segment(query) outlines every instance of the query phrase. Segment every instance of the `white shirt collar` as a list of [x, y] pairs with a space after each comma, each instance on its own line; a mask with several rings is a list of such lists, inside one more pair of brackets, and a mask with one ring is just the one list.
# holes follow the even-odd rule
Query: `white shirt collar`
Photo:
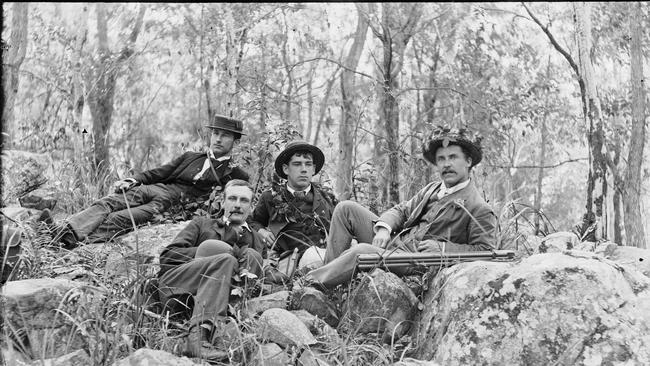
[[[292, 188], [287, 184], [286, 183], [286, 187], [289, 192], [293, 195], [296, 191], [296, 190]], [[311, 190], [311, 183], [306, 189], [301, 192], [304, 192], [305, 194], [310, 192]]]
[[220, 162], [225, 161], [231, 159], [231, 155], [225, 155], [218, 158], [215, 158], [213, 151], [209, 148], [207, 150], [207, 156], [212, 159], [215, 159]]
[[451, 188], [447, 188], [445, 185], [444, 180], [442, 183], [440, 189], [438, 193], [438, 197], [439, 199], [446, 196], [456, 192], [468, 186], [471, 180], [472, 179], [469, 179], [464, 182], [457, 184]]

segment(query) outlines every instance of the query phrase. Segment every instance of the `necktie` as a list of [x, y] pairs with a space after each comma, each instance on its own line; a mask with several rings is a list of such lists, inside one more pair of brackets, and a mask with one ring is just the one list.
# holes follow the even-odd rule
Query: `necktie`
[[296, 201], [304, 201], [306, 196], [306, 193], [303, 191], [296, 191], [295, 193], [294, 191], [294, 196], [296, 199]]

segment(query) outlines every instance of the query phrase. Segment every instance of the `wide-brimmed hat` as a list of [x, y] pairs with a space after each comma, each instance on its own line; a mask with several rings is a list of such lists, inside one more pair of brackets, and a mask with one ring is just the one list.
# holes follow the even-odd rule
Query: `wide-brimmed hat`
[[241, 135], [245, 135], [243, 132], [243, 124], [241, 120], [239, 120], [221, 115], [214, 115], [210, 124], [204, 126], [210, 129], [219, 129], [232, 132]]
[[312, 154], [315, 167], [315, 174], [317, 174], [323, 167], [325, 159], [323, 152], [319, 148], [304, 141], [292, 141], [287, 144], [285, 148], [277, 157], [275, 161], [275, 168], [276, 172], [281, 178], [286, 179], [287, 177], [283, 170], [283, 164], [287, 164], [295, 152], [300, 151], [307, 151]]
[[435, 156], [438, 148], [442, 147], [446, 147], [450, 145], [458, 145], [464, 148], [469, 154], [472, 160], [472, 167], [478, 164], [482, 159], [481, 137], [464, 128], [452, 128], [444, 126], [438, 126], [434, 128], [428, 141], [423, 145], [423, 156], [431, 163], [436, 164]]

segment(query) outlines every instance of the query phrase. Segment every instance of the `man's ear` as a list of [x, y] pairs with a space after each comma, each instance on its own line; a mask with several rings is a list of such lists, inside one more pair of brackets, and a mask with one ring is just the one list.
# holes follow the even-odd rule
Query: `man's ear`
[[287, 164], [283, 164], [282, 167], [283, 171], [285, 175], [288, 175], [288, 166]]
[[239, 139], [237, 139], [233, 141], [233, 149], [237, 147], [238, 147], [241, 142], [241, 140]]

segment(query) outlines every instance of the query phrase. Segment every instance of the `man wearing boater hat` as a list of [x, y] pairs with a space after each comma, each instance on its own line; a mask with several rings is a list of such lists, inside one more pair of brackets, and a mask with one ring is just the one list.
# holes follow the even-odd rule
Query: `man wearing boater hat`
[[[471, 135], [468, 130], [437, 127], [423, 149], [424, 158], [435, 165], [442, 181], [428, 184], [412, 198], [393, 207], [378, 217], [365, 208], [351, 201], [340, 202], [333, 213], [325, 259], [325, 265], [308, 273], [301, 281], [304, 285], [314, 285], [331, 288], [350, 280], [355, 270], [357, 255], [362, 254], [382, 253], [386, 251], [405, 252], [459, 252], [492, 250], [495, 246], [496, 217], [491, 208], [481, 196], [470, 178], [470, 170], [482, 160], [481, 139]], [[360, 244], [350, 246], [354, 237]]]
[[53, 225], [49, 212], [40, 219], [53, 226], [55, 235], [54, 240], [59, 241], [67, 247], [74, 247], [80, 241], [96, 242], [104, 242], [133, 229], [131, 215], [138, 226], [151, 220], [157, 214], [164, 212], [180, 200], [181, 196], [199, 197], [209, 194], [216, 185], [223, 187], [231, 179], [249, 180], [248, 174], [239, 167], [233, 164], [230, 154], [233, 147], [238, 144], [243, 133], [243, 123], [237, 119], [216, 115], [207, 127], [211, 132], [209, 139], [209, 148], [204, 152], [186, 152], [165, 165], [140, 173], [115, 183], [115, 192], [95, 202], [88, 208], [68, 218], [65, 222]]
[[284, 283], [296, 268], [307, 267], [317, 267], [322, 265], [326, 236], [333, 210], [337, 202], [334, 196], [310, 180], [322, 169], [325, 160], [323, 152], [319, 148], [304, 141], [291, 141], [277, 157], [275, 161], [275, 171], [280, 178], [286, 179], [286, 184], [274, 187], [262, 194], [253, 212], [251, 225], [260, 235], [265, 244], [271, 249], [269, 254], [270, 266], [266, 266], [267, 282]]

